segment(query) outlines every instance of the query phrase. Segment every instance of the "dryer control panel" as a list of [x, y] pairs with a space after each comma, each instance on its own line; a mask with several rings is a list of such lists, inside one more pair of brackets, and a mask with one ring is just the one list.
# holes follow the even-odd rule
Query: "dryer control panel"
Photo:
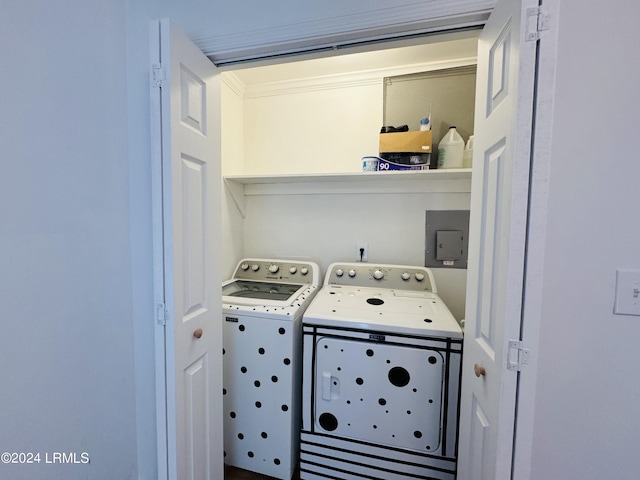
[[437, 293], [435, 282], [432, 272], [427, 267], [382, 264], [358, 263], [334, 263], [329, 266], [324, 283], [326, 285], [341, 285], [384, 288], [389, 289]]
[[237, 266], [234, 275], [234, 279], [288, 282], [294, 283], [319, 285], [319, 267], [314, 262], [300, 262], [288, 260], [266, 259], [247, 258], [241, 260]]

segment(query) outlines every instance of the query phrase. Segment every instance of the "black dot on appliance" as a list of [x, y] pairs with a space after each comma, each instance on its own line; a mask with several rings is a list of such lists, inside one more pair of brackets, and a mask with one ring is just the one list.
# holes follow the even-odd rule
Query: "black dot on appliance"
[[384, 304], [384, 301], [382, 299], [378, 298], [370, 298], [365, 301], [368, 303], [368, 304], [376, 306], [380, 306], [380, 305]]
[[256, 401], [255, 404], [255, 405], [257, 408], [261, 408], [262, 407], [262, 403], [260, 401]]
[[276, 458], [274, 460], [274, 464], [276, 465], [280, 465], [281, 462], [280, 459]]
[[362, 378], [359, 377], [356, 379], [356, 383], [359, 385], [363, 385], [364, 381]]
[[386, 399], [382, 398], [379, 398], [378, 401], [379, 405], [383, 406], [386, 405], [387, 402]]
[[366, 350], [366, 354], [369, 358], [370, 357], [374, 356], [374, 351], [372, 349], [368, 349]]
[[428, 362], [431, 364], [436, 364], [437, 362], [437, 358], [435, 356], [431, 356], [428, 358]]
[[258, 351], [260, 355], [264, 355], [265, 351], [265, 349], [261, 347], [258, 350]]
[[284, 335], [286, 332], [285, 328], [281, 327], [280, 327], [278, 331], [280, 333], [278, 334]]
[[261, 437], [264, 439], [266, 439], [268, 436], [267, 432], [261, 432]]
[[241, 370], [242, 373], [246, 373], [247, 372], [247, 368], [244, 366], [242, 366], [240, 370]]
[[278, 382], [278, 377], [274, 375], [271, 378], [272, 382], [274, 383]]
[[231, 418], [236, 418], [236, 413], [232, 411], [233, 412], [229, 412], [231, 413], [229, 414]]
[[414, 430], [414, 437], [419, 439], [420, 438], [422, 437], [422, 432], [416, 430], [415, 432]]
[[250, 458], [253, 458], [254, 457], [254, 453], [251, 451], [250, 451], [247, 453]]
[[237, 437], [239, 438], [237, 439], [243, 440], [244, 438], [244, 437], [243, 433], [238, 433]]
[[255, 387], [260, 387], [261, 384], [260, 381], [257, 380], [255, 381], [254, 382]]
[[283, 362], [285, 365], [289, 365], [291, 364], [291, 360], [288, 358], [284, 358]]
[[285, 412], [288, 411], [289, 408], [288, 405], [284, 404], [281, 406], [281, 410]]
[[432, 319], [426, 318], [424, 320], [425, 323], [432, 323], [433, 321]]
[[326, 413], [321, 414], [319, 418], [319, 422], [321, 427], [325, 430], [329, 431], [333, 431], [337, 429], [338, 425], [338, 420], [333, 414], [324, 412]]
[[388, 373], [388, 378], [391, 383], [397, 387], [403, 387], [407, 385], [410, 381], [410, 374], [406, 369], [402, 367], [397, 366], [390, 369]]
[[241, 324], [242, 325], [239, 325], [238, 329], [242, 332], [246, 331], [245, 330], [245, 326]]

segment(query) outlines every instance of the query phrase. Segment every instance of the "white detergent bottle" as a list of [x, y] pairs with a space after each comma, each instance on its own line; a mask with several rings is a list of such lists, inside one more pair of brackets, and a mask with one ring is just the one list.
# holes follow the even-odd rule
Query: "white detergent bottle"
[[457, 131], [455, 126], [451, 126], [447, 134], [443, 137], [438, 146], [438, 168], [461, 168], [463, 163], [463, 153], [465, 142]]
[[464, 149], [463, 156], [463, 168], [472, 168], [473, 156], [473, 149], [474, 135], [470, 135]]

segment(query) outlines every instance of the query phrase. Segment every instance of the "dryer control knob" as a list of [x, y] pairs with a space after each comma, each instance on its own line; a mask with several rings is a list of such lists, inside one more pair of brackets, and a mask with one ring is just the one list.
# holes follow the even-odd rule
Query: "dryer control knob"
[[279, 268], [280, 267], [276, 264], [271, 264], [268, 269], [270, 271], [268, 272], [274, 273], [278, 272]]
[[246, 263], [242, 263], [240, 267], [243, 271], [245, 271], [249, 269], [249, 265]]
[[289, 268], [289, 272], [292, 274], [295, 274], [297, 272], [297, 268], [294, 266], [293, 266]]
[[406, 272], [403, 272], [401, 275], [402, 280], [406, 281], [410, 279], [410, 274]]
[[373, 277], [377, 280], [381, 280], [384, 276], [384, 271], [383, 273], [380, 269], [376, 269], [373, 274]]
[[258, 264], [253, 264], [251, 267], [252, 271], [254, 271], [254, 272], [259, 270], [259, 268], [260, 268]]
[[416, 273], [415, 276], [416, 280], [419, 281], [423, 281], [425, 277], [426, 276], [422, 273]]
[[341, 269], [337, 269], [336, 272], [335, 271], [337, 277], [342, 277], [344, 273], [345, 272]]
[[356, 271], [354, 269], [350, 269], [348, 273], [349, 277], [353, 278], [354, 277], [356, 276]]
[[301, 274], [303, 275], [307, 275], [309, 273], [309, 269], [306, 267], [302, 267], [301, 270]]

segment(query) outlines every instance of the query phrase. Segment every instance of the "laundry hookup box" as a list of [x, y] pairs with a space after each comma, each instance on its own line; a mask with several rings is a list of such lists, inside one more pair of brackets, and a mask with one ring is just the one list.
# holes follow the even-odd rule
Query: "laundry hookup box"
[[[425, 169], [436, 167], [431, 165], [432, 149], [432, 133], [429, 129], [424, 131], [415, 131], [384, 133], [380, 133], [379, 138], [379, 157], [390, 164], [410, 166], [419, 166]], [[396, 169], [406, 169], [404, 168], [393, 168], [389, 165], [385, 170]]]

